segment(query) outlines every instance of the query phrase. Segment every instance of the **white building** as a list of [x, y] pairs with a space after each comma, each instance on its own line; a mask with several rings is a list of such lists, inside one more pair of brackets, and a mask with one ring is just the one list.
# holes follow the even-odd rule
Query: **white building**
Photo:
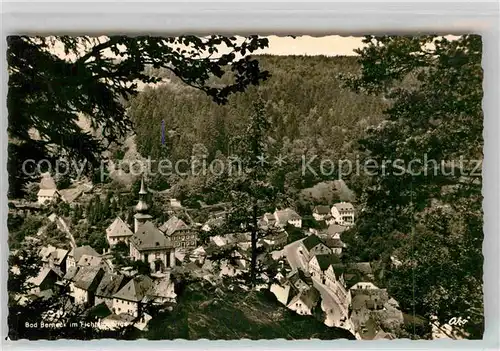
[[290, 224], [298, 228], [302, 228], [302, 218], [293, 209], [287, 208], [288, 209], [280, 210], [276, 210], [274, 214], [277, 226], [284, 227], [288, 224]]
[[314, 308], [320, 300], [320, 293], [316, 288], [312, 287], [307, 290], [299, 292], [290, 302], [287, 307], [291, 310], [296, 312], [297, 314], [304, 315], [311, 315]]
[[38, 193], [37, 194], [37, 203], [42, 204], [54, 202], [59, 198], [60, 198], [60, 195], [57, 189], [40, 189]]
[[128, 244], [128, 241], [133, 234], [133, 233], [126, 223], [118, 216], [113, 222], [106, 230], [106, 236], [109, 246], [113, 246], [120, 242], [124, 242]]
[[318, 236], [313, 234], [302, 240], [298, 248], [298, 253], [304, 257], [305, 261], [309, 262], [312, 257], [316, 255], [323, 254], [330, 254], [333, 252], [326, 245], [324, 242], [320, 240]]
[[105, 273], [103, 269], [98, 267], [81, 267], [77, 272], [73, 279], [72, 278], [71, 287], [72, 295], [76, 304], [90, 305], [94, 305], [95, 299], [95, 293]]
[[152, 271], [161, 271], [167, 268], [175, 266], [175, 256], [174, 249], [170, 240], [163, 235], [155, 226], [153, 223], [148, 221], [139, 227], [136, 233], [130, 238], [130, 257], [134, 260], [140, 260], [149, 264]]
[[143, 275], [140, 275], [135, 277], [126, 284], [117, 293], [113, 295], [113, 303], [112, 312], [118, 315], [124, 313], [138, 318], [142, 313], [141, 307], [141, 302], [153, 285], [153, 280], [147, 276]]
[[317, 205], [319, 206], [315, 206], [312, 213], [314, 218], [318, 221], [326, 220], [325, 219], [326, 216], [330, 215], [330, 207], [325, 205]]
[[350, 226], [354, 225], [354, 208], [352, 204], [348, 202], [341, 202], [333, 205], [331, 209], [331, 213], [336, 223], [342, 225], [346, 226]]
[[96, 257], [100, 258], [102, 256], [100, 254], [96, 252], [93, 248], [87, 245], [84, 246], [76, 247], [69, 252], [66, 259], [66, 269], [70, 268], [71, 267], [76, 267], [78, 262], [80, 262], [81, 259], [83, 255], [89, 256]]

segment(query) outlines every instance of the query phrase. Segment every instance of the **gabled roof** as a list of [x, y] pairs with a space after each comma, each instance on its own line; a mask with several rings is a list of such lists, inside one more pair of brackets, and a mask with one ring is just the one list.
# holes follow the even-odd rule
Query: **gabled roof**
[[173, 216], [158, 229], [163, 232], [168, 236], [172, 235], [175, 231], [180, 230], [185, 230], [189, 229], [189, 228], [186, 223], [177, 217]]
[[323, 271], [327, 270], [330, 265], [332, 265], [340, 263], [340, 260], [338, 256], [333, 254], [327, 254], [323, 255], [316, 255], [315, 257], [321, 270]]
[[328, 238], [325, 240], [325, 244], [330, 248], [344, 248], [345, 246], [341, 239], [337, 238]]
[[309, 309], [311, 309], [318, 303], [320, 299], [320, 295], [319, 291], [315, 288], [311, 287], [307, 290], [302, 291], [292, 300], [299, 300], [303, 302]]
[[57, 189], [40, 189], [37, 194], [37, 196], [43, 196], [52, 197], [58, 195], [58, 193]]
[[54, 247], [49, 245], [48, 247], [44, 247], [40, 250], [40, 254], [42, 262], [48, 262], [50, 259], [55, 265], [60, 265], [66, 257], [68, 253], [68, 250], [57, 248]]
[[99, 267], [81, 267], [73, 279], [75, 286], [81, 289], [86, 290], [93, 291], [97, 288], [104, 273], [103, 269]]
[[328, 234], [333, 235], [335, 234], [344, 232], [347, 228], [348, 227], [336, 224], [331, 224], [328, 228]]
[[170, 279], [166, 278], [164, 279], [160, 279], [154, 281], [150, 289], [147, 293], [145, 299], [164, 298], [174, 298], [177, 296], [174, 290], [174, 283]]
[[106, 230], [106, 235], [109, 237], [126, 237], [131, 236], [134, 234], [131, 230], [123, 220], [119, 217], [117, 217], [113, 222]]
[[140, 275], [135, 277], [126, 284], [118, 292], [113, 295], [113, 298], [121, 299], [136, 302], [140, 302], [151, 288], [153, 284], [153, 280], [147, 276], [143, 275]]
[[353, 211], [354, 209], [353, 205], [349, 202], [341, 202], [333, 205], [333, 207], [335, 207], [340, 211]]
[[112, 298], [114, 294], [120, 290], [124, 285], [126, 281], [126, 277], [122, 275], [109, 273], [105, 273], [95, 293], [96, 297], [97, 296], [108, 298]]
[[302, 241], [303, 245], [307, 248], [305, 249], [309, 250], [309, 251], [318, 245], [323, 243], [319, 238], [319, 237], [314, 234], [311, 235], [310, 235]]
[[91, 246], [87, 245], [83, 246], [77, 247], [70, 251], [69, 256], [73, 256], [74, 259], [77, 263], [83, 255], [93, 256], [100, 257], [101, 255], [96, 252]]
[[63, 279], [72, 281], [76, 275], [80, 267], [74, 266], [70, 266], [72, 267], [68, 267], [66, 272], [64, 276], [63, 275]]
[[293, 209], [289, 208], [282, 210], [277, 210], [275, 213], [277, 220], [280, 224], [286, 224], [288, 221], [293, 220], [300, 220], [301, 218]]
[[45, 279], [51, 275], [57, 279], [58, 275], [57, 273], [50, 268], [42, 268], [39, 273], [36, 277], [32, 277], [28, 279], [28, 282], [36, 286], [40, 286], [45, 280]]
[[83, 254], [80, 259], [77, 263], [78, 266], [92, 266], [97, 267], [95, 266], [100, 266], [103, 260], [103, 258], [101, 257], [94, 256]]
[[330, 207], [325, 205], [319, 205], [314, 207], [313, 212], [317, 213], [321, 215], [326, 215], [330, 213]]
[[152, 222], [148, 221], [137, 228], [137, 232], [131, 237], [130, 241], [138, 250], [157, 249], [172, 248], [172, 244], [170, 240], [159, 230], [155, 226]]
[[288, 278], [289, 281], [295, 286], [296, 282], [300, 280], [307, 284], [312, 283], [312, 279], [311, 279], [310, 275], [306, 275], [304, 271], [300, 269], [295, 270], [297, 271], [292, 271]]

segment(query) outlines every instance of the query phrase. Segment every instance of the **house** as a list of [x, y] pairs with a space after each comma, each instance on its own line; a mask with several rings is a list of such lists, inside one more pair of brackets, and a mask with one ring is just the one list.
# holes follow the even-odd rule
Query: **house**
[[288, 224], [290, 224], [298, 228], [302, 228], [302, 218], [292, 209], [288, 208], [284, 210], [276, 210], [274, 214], [277, 226], [284, 227]]
[[110, 271], [111, 270], [106, 259], [102, 256], [98, 256], [83, 254], [80, 259], [77, 263], [77, 267], [98, 267], [102, 268], [106, 271]]
[[312, 315], [313, 308], [317, 305], [320, 300], [320, 294], [318, 290], [311, 286], [308, 290], [300, 291], [290, 302], [287, 307], [298, 314], [303, 315]]
[[62, 272], [66, 272], [66, 259], [70, 251], [64, 249], [56, 248], [49, 245], [48, 247], [44, 247], [40, 250], [40, 254], [43, 267], [53, 268], [57, 268]]
[[118, 216], [113, 222], [106, 230], [106, 236], [109, 246], [115, 245], [119, 242], [123, 242], [128, 243], [129, 238], [134, 235], [133, 233], [126, 223]]
[[145, 275], [140, 275], [133, 278], [116, 293], [113, 296], [113, 305], [112, 309], [113, 313], [118, 314], [124, 313], [138, 318], [142, 313], [141, 307], [141, 302], [153, 285], [153, 280]]
[[191, 228], [182, 220], [175, 216], [173, 216], [166, 222], [160, 227], [160, 230], [165, 233], [166, 236], [170, 238], [174, 247], [179, 248], [193, 249], [197, 247], [198, 236], [195, 230]]
[[42, 204], [53, 202], [54, 202], [61, 197], [57, 189], [40, 189], [37, 194], [37, 199], [38, 197], [37, 203]]
[[312, 280], [310, 274], [305, 272], [301, 269], [300, 268], [292, 271], [288, 274], [287, 278], [288, 282], [295, 288], [299, 291], [303, 291], [309, 289], [310, 286], [312, 286]]
[[354, 225], [354, 208], [352, 204], [348, 202], [341, 202], [333, 205], [331, 209], [331, 214], [337, 224], [348, 226]]
[[276, 218], [274, 214], [269, 213], [265, 213], [261, 219], [262, 224], [260, 225], [267, 227], [272, 227], [276, 225]]
[[95, 299], [95, 293], [98, 287], [105, 272], [101, 267], [96, 267], [90, 266], [88, 267], [83, 267], [79, 268], [77, 272], [72, 279], [72, 289], [71, 289], [75, 304], [94, 305]]
[[331, 249], [332, 253], [339, 255], [343, 254], [342, 253], [343, 248], [344, 249], [346, 245], [342, 242], [340, 238], [334, 237], [336, 238], [328, 238], [324, 240], [325, 244]]
[[113, 295], [117, 293], [129, 280], [126, 276], [119, 274], [115, 274], [107, 272], [104, 275], [95, 293], [95, 305], [98, 305], [104, 302], [108, 308], [112, 310], [113, 304]]
[[308, 265], [309, 269], [309, 272], [313, 278], [326, 285], [330, 287], [336, 284], [337, 281], [333, 267], [334, 264], [340, 263], [340, 259], [337, 255], [333, 254], [324, 254], [322, 255], [316, 255], [312, 257]]
[[274, 249], [281, 247], [287, 244], [288, 238], [288, 233], [284, 230], [280, 230], [278, 231], [270, 234], [261, 239], [263, 240], [262, 241], [267, 244], [269, 248]]
[[329, 215], [330, 213], [330, 207], [325, 205], [318, 205], [320, 206], [315, 206], [312, 213], [315, 220], [320, 221], [325, 220], [325, 217]]
[[155, 305], [162, 305], [166, 303], [174, 303], [176, 300], [176, 295], [174, 287], [174, 282], [168, 277], [165, 278], [154, 280], [152, 285], [150, 289], [146, 294], [142, 300], [142, 303], [145, 304], [151, 303]]
[[300, 291], [294, 287], [295, 286], [285, 279], [284, 279], [277, 283], [273, 283], [270, 288], [270, 291], [275, 295], [277, 300], [283, 305], [288, 306], [294, 297], [298, 295]]
[[94, 250], [91, 246], [86, 245], [84, 246], [76, 247], [69, 252], [66, 259], [66, 265], [67, 269], [70, 267], [76, 267], [78, 263], [83, 255], [97, 257], [101, 257], [101, 255]]
[[324, 242], [320, 240], [318, 236], [313, 234], [302, 240], [300, 245], [298, 248], [298, 252], [305, 258], [308, 263], [312, 257], [319, 254], [332, 254], [331, 250], [326, 246]]
[[56, 284], [56, 283], [61, 277], [61, 271], [57, 272], [53, 269], [49, 267], [44, 267], [46, 268], [42, 268], [36, 277], [30, 277], [27, 281], [30, 287], [29, 292], [31, 294], [38, 294], [46, 290], [52, 290]]
[[175, 262], [174, 249], [171, 241], [151, 222], [149, 221], [139, 226], [139, 227], [130, 240], [130, 257], [134, 260], [141, 260], [150, 265], [152, 271], [158, 271], [163, 270], [169, 267], [175, 267]]
[[336, 238], [340, 239], [341, 235], [344, 231], [348, 229], [348, 227], [347, 226], [339, 225], [334, 223], [334, 224], [329, 225], [327, 232], [329, 237], [332, 238]]

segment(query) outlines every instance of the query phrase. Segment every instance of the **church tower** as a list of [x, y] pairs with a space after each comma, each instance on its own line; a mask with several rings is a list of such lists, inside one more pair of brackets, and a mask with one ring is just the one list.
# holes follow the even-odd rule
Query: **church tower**
[[141, 182], [141, 187], [139, 193], [139, 200], [135, 208], [136, 213], [134, 216], [134, 233], [138, 232], [137, 231], [139, 226], [152, 219], [152, 215], [146, 214], [149, 207], [146, 202], [147, 191], [144, 184], [144, 177], [142, 177]]

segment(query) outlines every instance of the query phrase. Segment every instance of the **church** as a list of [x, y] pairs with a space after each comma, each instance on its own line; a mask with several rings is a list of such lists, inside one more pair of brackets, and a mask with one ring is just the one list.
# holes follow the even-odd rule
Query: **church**
[[175, 266], [175, 258], [174, 247], [170, 239], [165, 236], [154, 224], [151, 220], [152, 216], [147, 213], [149, 207], [146, 202], [147, 191], [144, 184], [144, 179], [142, 179], [139, 194], [139, 200], [135, 208], [136, 213], [134, 216], [134, 232], [129, 241], [130, 256], [133, 261], [141, 260], [149, 264], [152, 272], [164, 271]]

